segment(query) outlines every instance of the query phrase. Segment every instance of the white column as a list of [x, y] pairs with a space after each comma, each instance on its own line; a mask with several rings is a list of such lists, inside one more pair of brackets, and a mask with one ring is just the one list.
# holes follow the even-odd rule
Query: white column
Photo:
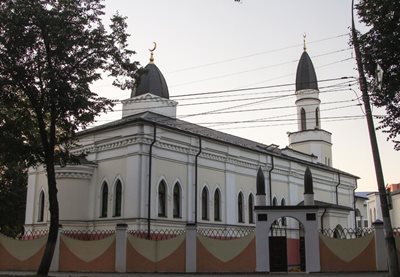
[[314, 219], [306, 219], [306, 223], [304, 224], [305, 232], [305, 246], [306, 272], [320, 272], [320, 259], [319, 242], [318, 223], [316, 219], [316, 211], [309, 213], [315, 215]]
[[127, 224], [117, 224], [116, 229], [116, 239], [115, 260], [115, 271], [118, 272], [122, 273], [126, 272], [126, 258], [127, 236], [127, 231], [128, 227]]
[[268, 228], [269, 224], [267, 214], [263, 214], [256, 211], [256, 272], [269, 272], [270, 268], [269, 259], [269, 240], [268, 236], [269, 232]]

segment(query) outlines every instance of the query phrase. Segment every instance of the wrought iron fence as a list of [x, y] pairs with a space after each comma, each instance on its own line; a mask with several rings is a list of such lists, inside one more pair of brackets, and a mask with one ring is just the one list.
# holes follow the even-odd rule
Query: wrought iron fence
[[210, 238], [217, 239], [226, 240], [239, 238], [247, 236], [255, 232], [255, 227], [251, 226], [198, 226], [197, 231], [198, 233], [202, 235]]
[[158, 241], [171, 239], [181, 235], [185, 233], [185, 229], [155, 229], [150, 231], [150, 233], [146, 230], [128, 230], [128, 234], [135, 237], [151, 240]]
[[373, 232], [374, 232], [374, 228], [337, 228], [333, 229], [319, 229], [320, 233], [328, 237], [340, 239], [351, 239], [363, 237]]
[[108, 237], [114, 234], [115, 234], [115, 230], [70, 230], [66, 229], [68, 230], [62, 230], [62, 234], [67, 237], [79, 240], [88, 241], [100, 240]]
[[40, 238], [48, 235], [48, 229], [37, 229], [33, 230], [26, 230], [22, 232], [11, 236], [8, 234], [2, 234], [8, 237], [12, 238], [16, 240], [32, 240]]

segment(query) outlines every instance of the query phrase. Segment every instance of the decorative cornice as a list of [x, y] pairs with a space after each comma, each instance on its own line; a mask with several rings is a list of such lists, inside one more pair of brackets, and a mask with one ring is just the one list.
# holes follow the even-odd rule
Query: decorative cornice
[[56, 167], [55, 172], [56, 178], [59, 179], [90, 179], [92, 178], [95, 167], [95, 165], [70, 165], [72, 166], [60, 167]]
[[[105, 143], [101, 143], [97, 145], [90, 145], [81, 147], [71, 151], [71, 153], [77, 154], [82, 153], [95, 153], [108, 150], [111, 150], [135, 144], [151, 144], [154, 138], [148, 137], [131, 137], [131, 138], [115, 141]], [[245, 160], [227, 155], [223, 155], [202, 151], [199, 158], [203, 158], [211, 160], [225, 163], [229, 163], [234, 165], [252, 169], [257, 169], [260, 165], [259, 161], [252, 162], [248, 160]], [[162, 149], [165, 149], [184, 154], [192, 156], [198, 154], [198, 148], [190, 145], [184, 146], [164, 141], [156, 141], [155, 146]]]
[[161, 97], [155, 96], [154, 95], [150, 93], [145, 93], [147, 94], [139, 95], [139, 96], [127, 99], [121, 101], [122, 104], [126, 104], [137, 103], [145, 101], [159, 102], [164, 103], [169, 105], [167, 106], [171, 106], [173, 107], [177, 105], [178, 103], [175, 101]]
[[93, 173], [75, 172], [56, 172], [56, 178], [59, 179], [91, 179], [93, 174]]

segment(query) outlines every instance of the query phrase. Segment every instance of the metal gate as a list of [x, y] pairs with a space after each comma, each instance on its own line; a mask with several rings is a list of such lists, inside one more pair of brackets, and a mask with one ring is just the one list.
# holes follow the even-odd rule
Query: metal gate
[[305, 272], [306, 268], [305, 263], [306, 265], [305, 256], [305, 240], [304, 236], [300, 236], [300, 270], [303, 272]]
[[269, 239], [270, 268], [270, 272], [287, 272], [288, 267], [287, 262], [287, 243], [286, 236], [270, 236]]

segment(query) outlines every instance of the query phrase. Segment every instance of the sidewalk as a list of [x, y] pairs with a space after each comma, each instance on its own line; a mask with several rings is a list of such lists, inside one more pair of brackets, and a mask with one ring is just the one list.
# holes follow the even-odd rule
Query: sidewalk
[[[388, 272], [360, 272], [354, 273], [350, 272], [342, 273], [277, 273], [197, 273], [193, 274], [177, 273], [87, 273], [65, 272], [53, 272], [49, 274], [49, 276], [60, 277], [106, 277], [110, 276], [119, 277], [161, 277], [179, 276], [204, 277], [208, 276], [217, 277], [236, 277], [240, 276], [247, 277], [270, 276], [275, 276], [304, 277], [331, 277], [338, 276], [361, 277], [379, 277], [388, 276]], [[33, 275], [35, 272], [0, 272], [0, 276], [26, 276]]]

